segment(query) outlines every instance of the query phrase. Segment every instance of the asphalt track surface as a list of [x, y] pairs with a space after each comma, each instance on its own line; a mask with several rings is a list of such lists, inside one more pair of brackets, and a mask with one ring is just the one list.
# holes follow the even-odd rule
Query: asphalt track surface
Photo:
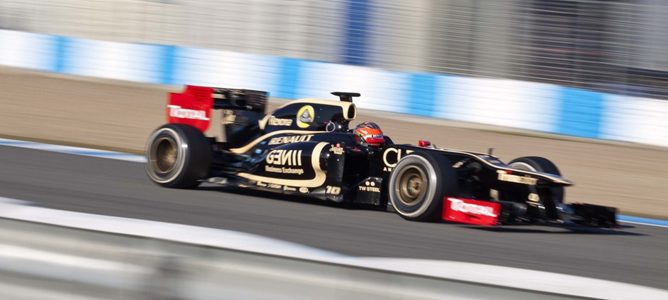
[[0, 196], [26, 200], [45, 207], [99, 214], [152, 220], [241, 231], [298, 243], [318, 248], [356, 256], [401, 257], [463, 261], [562, 273], [631, 283], [668, 289], [668, 228], [662, 228], [628, 224], [615, 231], [593, 230], [573, 231], [561, 228], [518, 226], [495, 228], [483, 228], [452, 224], [409, 222], [392, 213], [361, 208], [341, 207], [316, 201], [282, 197], [264, 193], [238, 192], [208, 187], [192, 190], [172, 190], [159, 187], [148, 180], [140, 163], [79, 156], [34, 150], [0, 146]]
[[[668, 219], [668, 178], [665, 173], [668, 162], [668, 148], [580, 139], [575, 139], [498, 127], [366, 110], [360, 109], [358, 118], [353, 124], [363, 121], [376, 121], [396, 143], [416, 143], [418, 139], [427, 139], [441, 147], [484, 152], [490, 147], [495, 147], [494, 154], [506, 162], [519, 156], [535, 155], [544, 156], [555, 162], [566, 178], [577, 184], [567, 189], [566, 200], [573, 202], [585, 202], [618, 207], [623, 214]], [[44, 141], [54, 143], [133, 152], [141, 152], [150, 133], [165, 122], [165, 99], [167, 91], [180, 91], [182, 87], [141, 84], [111, 80], [39, 73], [0, 67], [0, 137]], [[284, 101], [278, 100], [270, 103], [269, 110]], [[363, 96], [357, 101], [361, 106], [364, 101]]]

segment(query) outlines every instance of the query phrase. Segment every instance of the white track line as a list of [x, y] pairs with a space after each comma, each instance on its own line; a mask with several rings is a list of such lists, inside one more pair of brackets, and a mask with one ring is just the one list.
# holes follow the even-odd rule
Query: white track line
[[39, 150], [62, 153], [75, 155], [95, 157], [135, 162], [146, 162], [146, 160], [143, 156], [134, 154], [87, 148], [57, 145], [8, 139], [0, 138], [0, 146], [6, 146], [30, 149]]
[[337, 264], [418, 275], [469, 282], [585, 297], [609, 299], [668, 299], [668, 291], [644, 286], [547, 272], [472, 263], [436, 260], [388, 258], [353, 257], [274, 239], [240, 232], [136, 219], [73, 212], [25, 205], [26, 201], [16, 199], [0, 197], [0, 218], [40, 223], [44, 224], [156, 239], [213, 247], [229, 249]]

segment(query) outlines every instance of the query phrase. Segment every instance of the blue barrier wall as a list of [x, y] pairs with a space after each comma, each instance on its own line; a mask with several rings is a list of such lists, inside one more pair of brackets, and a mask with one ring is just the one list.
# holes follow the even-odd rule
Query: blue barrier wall
[[419, 73], [392, 72], [369, 67], [309, 61], [289, 58], [175, 46], [108, 42], [4, 30], [0, 30], [0, 65], [4, 65], [58, 73], [150, 83], [174, 85], [188, 84], [246, 88], [264, 90], [279, 98], [331, 98], [330, 91], [358, 91], [364, 96], [357, 104], [362, 108], [533, 130], [589, 138], [617, 140], [668, 146], [668, 101], [600, 93], [548, 84], [502, 79], [477, 78]]

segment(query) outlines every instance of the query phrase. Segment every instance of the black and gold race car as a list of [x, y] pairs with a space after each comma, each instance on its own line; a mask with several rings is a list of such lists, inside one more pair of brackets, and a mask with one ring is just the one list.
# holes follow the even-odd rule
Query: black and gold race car
[[151, 180], [160, 185], [172, 188], [193, 188], [204, 182], [239, 188], [261, 190], [331, 201], [366, 204], [389, 208], [407, 220], [426, 221], [440, 220], [481, 225], [517, 224], [572, 224], [601, 227], [616, 227], [616, 209], [592, 204], [564, 204], [564, 187], [573, 184], [563, 177], [554, 163], [540, 156], [519, 157], [506, 164], [490, 153], [481, 153], [440, 148], [420, 140], [418, 145], [396, 144], [373, 122], [364, 122], [351, 129], [349, 125], [358, 112], [352, 98], [360, 96], [356, 93], [332, 92], [340, 100], [301, 99], [286, 103], [271, 113], [265, 115], [267, 92], [249, 90], [187, 86], [183, 93], [170, 93], [167, 109], [168, 123], [153, 132], [146, 147], [147, 164], [146, 171]]

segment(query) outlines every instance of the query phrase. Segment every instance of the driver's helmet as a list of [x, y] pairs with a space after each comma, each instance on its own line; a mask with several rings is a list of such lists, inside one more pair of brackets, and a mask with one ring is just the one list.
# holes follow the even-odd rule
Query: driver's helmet
[[354, 130], [354, 134], [355, 142], [360, 145], [365, 146], [378, 147], [384, 144], [385, 141], [383, 133], [379, 126], [373, 122], [364, 122], [357, 125]]

